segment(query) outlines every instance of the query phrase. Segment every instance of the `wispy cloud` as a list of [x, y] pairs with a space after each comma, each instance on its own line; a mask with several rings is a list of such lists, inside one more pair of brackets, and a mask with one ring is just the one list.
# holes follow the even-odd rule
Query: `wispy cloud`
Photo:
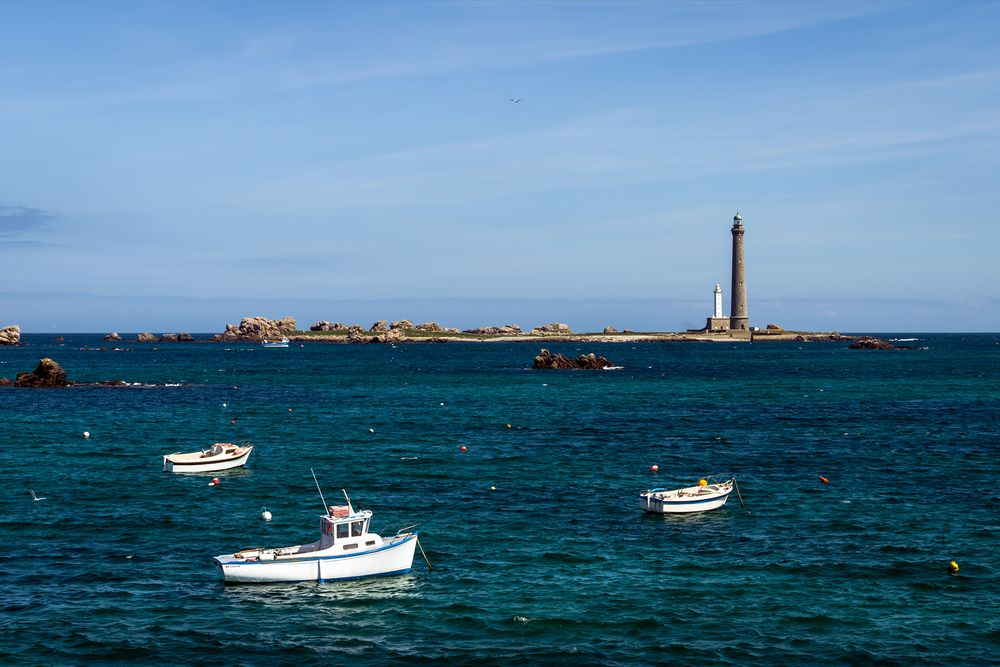
[[0, 205], [0, 236], [15, 237], [48, 230], [49, 222], [54, 216], [50, 213], [40, 209], [20, 206], [10, 206]]

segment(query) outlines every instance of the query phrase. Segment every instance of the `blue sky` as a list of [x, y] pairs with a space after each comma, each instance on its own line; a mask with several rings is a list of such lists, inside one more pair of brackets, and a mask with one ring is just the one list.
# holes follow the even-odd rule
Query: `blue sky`
[[0, 325], [18, 324], [26, 331], [217, 331], [247, 315], [295, 316], [303, 329], [316, 320], [355, 322], [405, 318], [464, 327], [515, 322], [527, 327], [555, 320], [589, 331], [611, 324], [643, 330], [677, 330], [704, 324], [716, 281], [728, 292], [731, 219], [738, 209], [745, 219], [750, 323], [800, 329], [854, 331], [1000, 331], [997, 201], [1000, 159], [1000, 2], [812, 2], [128, 3], [0, 3], [0, 257], [6, 278], [0, 290]]

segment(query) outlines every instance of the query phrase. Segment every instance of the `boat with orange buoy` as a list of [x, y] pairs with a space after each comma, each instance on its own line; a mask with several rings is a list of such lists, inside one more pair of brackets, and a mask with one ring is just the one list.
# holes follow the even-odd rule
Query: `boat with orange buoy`
[[650, 513], [680, 513], [701, 512], [716, 509], [725, 505], [731, 493], [735, 490], [743, 508], [743, 503], [734, 474], [719, 474], [700, 479], [697, 485], [673, 490], [658, 488], [646, 490], [640, 493], [640, 508]]

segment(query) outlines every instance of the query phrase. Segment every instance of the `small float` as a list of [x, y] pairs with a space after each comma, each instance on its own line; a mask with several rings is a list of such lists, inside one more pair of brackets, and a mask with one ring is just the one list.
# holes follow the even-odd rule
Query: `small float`
[[372, 514], [370, 510], [356, 510], [344, 490], [345, 505], [324, 505], [326, 509], [319, 517], [320, 538], [313, 543], [279, 548], [252, 548], [213, 557], [214, 561], [225, 582], [244, 583], [259, 583], [345, 580], [404, 574], [411, 570], [416, 548], [419, 544], [416, 532], [411, 532], [412, 526], [402, 529], [390, 538], [384, 538], [369, 531]]
[[163, 456], [163, 472], [185, 473], [206, 472], [220, 471], [245, 465], [253, 449], [252, 445], [238, 445], [230, 443], [214, 443], [211, 448], [197, 452], [183, 453], [175, 453]]
[[289, 340], [287, 336], [282, 336], [281, 338], [269, 339], [263, 339], [261, 342], [262, 346], [266, 348], [285, 348], [289, 347]]
[[685, 513], [706, 511], [716, 509], [725, 505], [731, 493], [735, 490], [740, 496], [734, 475], [715, 475], [699, 481], [698, 485], [679, 489], [668, 490], [663, 488], [655, 488], [640, 492], [640, 508], [648, 512], [657, 513]]

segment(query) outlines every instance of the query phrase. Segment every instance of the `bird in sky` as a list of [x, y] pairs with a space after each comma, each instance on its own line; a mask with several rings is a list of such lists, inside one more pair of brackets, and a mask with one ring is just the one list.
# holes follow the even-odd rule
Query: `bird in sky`
[[519, 98], [509, 98], [509, 101], [514, 103], [518, 103], [522, 100]]
[[46, 499], [46, 497], [38, 497], [35, 492], [34, 490], [29, 489], [29, 493], [31, 494], [33, 500], [36, 501], [41, 501]]

